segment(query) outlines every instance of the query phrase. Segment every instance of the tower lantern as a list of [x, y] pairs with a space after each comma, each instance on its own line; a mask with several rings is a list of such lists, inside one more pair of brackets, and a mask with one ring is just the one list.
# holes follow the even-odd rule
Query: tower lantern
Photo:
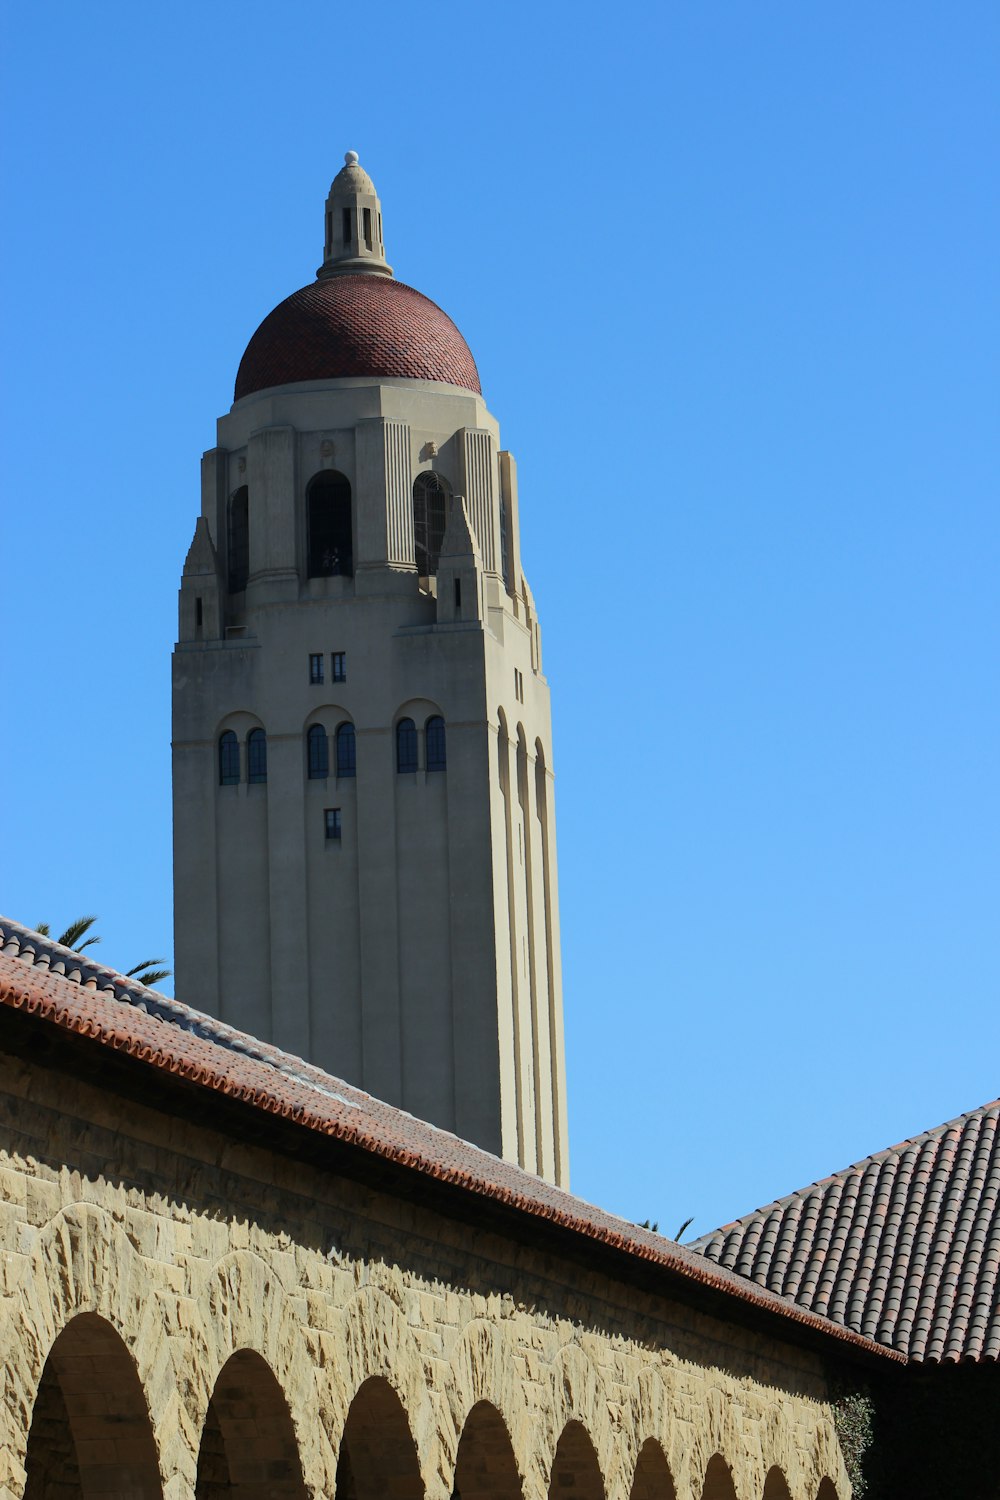
[[218, 421], [217, 443], [202, 459], [202, 507], [181, 582], [179, 639], [174, 654], [175, 961], [179, 994], [194, 1005], [562, 1185], [568, 1181], [564, 1060], [550, 713], [537, 616], [520, 565], [516, 466], [482, 397], [476, 362], [459, 330], [438, 306], [397, 279], [385, 261], [380, 202], [371, 179], [351, 151], [327, 198], [325, 256], [316, 279], [275, 307], [252, 336], [238, 370], [233, 407]]

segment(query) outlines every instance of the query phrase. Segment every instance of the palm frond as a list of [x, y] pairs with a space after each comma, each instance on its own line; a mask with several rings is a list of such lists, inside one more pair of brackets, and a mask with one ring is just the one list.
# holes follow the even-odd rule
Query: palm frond
[[50, 936], [50, 924], [46, 922], [36, 924], [35, 931], [41, 935], [46, 936]]
[[126, 977], [134, 978], [137, 982], [147, 986], [150, 986], [171, 975], [172, 971], [167, 968], [157, 968], [156, 965], [164, 963], [162, 958], [150, 960], [144, 960], [126, 972]]
[[77, 919], [70, 924], [58, 940], [59, 944], [76, 952], [81, 952], [88, 947], [101, 941], [99, 936], [93, 935], [82, 943], [80, 941], [98, 919], [96, 915], [89, 915]]

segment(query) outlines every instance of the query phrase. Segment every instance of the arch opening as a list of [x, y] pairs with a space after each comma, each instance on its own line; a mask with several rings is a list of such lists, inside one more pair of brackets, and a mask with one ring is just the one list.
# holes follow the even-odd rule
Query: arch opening
[[416, 1450], [405, 1411], [397, 1394], [387, 1381], [373, 1376], [362, 1384], [352, 1402], [344, 1429], [337, 1468], [335, 1500], [382, 1500], [386, 1495], [395, 1500], [423, 1500], [423, 1487]]
[[336, 734], [336, 755], [337, 775], [340, 779], [346, 777], [351, 778], [356, 776], [356, 736], [354, 724], [350, 722], [344, 722], [338, 728]]
[[207, 1411], [200, 1444], [194, 1500], [308, 1500], [290, 1410], [277, 1379], [266, 1361], [252, 1350], [242, 1350], [231, 1356], [220, 1372]]
[[720, 1454], [714, 1454], [708, 1464], [701, 1493], [701, 1500], [736, 1500], [736, 1492], [729, 1466]]
[[416, 725], [412, 719], [407, 717], [400, 720], [396, 727], [396, 767], [398, 775], [414, 773], [418, 770], [418, 753]]
[[248, 733], [246, 742], [247, 754], [247, 781], [251, 784], [262, 784], [267, 782], [267, 744], [265, 731], [261, 728], [254, 728]]
[[487, 1402], [479, 1402], [470, 1411], [464, 1426], [457, 1453], [453, 1493], [460, 1500], [522, 1500], [523, 1488], [506, 1425], [496, 1408]]
[[249, 525], [248, 486], [243, 485], [230, 496], [227, 509], [227, 586], [230, 593], [242, 592], [246, 589], [249, 571]]
[[116, 1497], [126, 1500], [162, 1500], [162, 1486], [149, 1412], [133, 1358], [119, 1335], [98, 1315], [84, 1312], [71, 1320], [54, 1341], [44, 1367], [30, 1423], [27, 1448], [24, 1500], [95, 1500]]
[[572, 1500], [605, 1500], [605, 1488], [594, 1446], [584, 1426], [577, 1419], [568, 1423], [561, 1436], [556, 1451], [549, 1488], [549, 1500], [565, 1500], [567, 1490], [572, 1490]]
[[431, 772], [443, 772], [447, 766], [445, 721], [440, 715], [434, 715], [427, 719], [425, 727], [426, 761], [426, 771]]
[[639, 1453], [630, 1494], [630, 1500], [676, 1500], [676, 1490], [666, 1458], [658, 1442], [651, 1438], [645, 1441]]
[[780, 1467], [774, 1465], [767, 1473], [762, 1494], [762, 1500], [791, 1500], [790, 1491], [784, 1474]]
[[226, 730], [218, 739], [219, 784], [224, 786], [240, 784], [240, 753], [238, 739], [234, 731]]
[[413, 511], [415, 560], [418, 576], [428, 578], [436, 574], [447, 520], [447, 502], [452, 490], [447, 480], [436, 471], [426, 471], [417, 475], [413, 485]]
[[307, 767], [309, 779], [326, 779], [329, 773], [329, 749], [327, 733], [323, 725], [314, 723], [307, 730]]
[[838, 1493], [833, 1482], [829, 1477], [825, 1476], [821, 1481], [817, 1494], [816, 1500], [839, 1500]]
[[314, 476], [307, 489], [308, 577], [353, 576], [353, 539], [351, 486], [345, 475], [333, 470], [322, 472]]

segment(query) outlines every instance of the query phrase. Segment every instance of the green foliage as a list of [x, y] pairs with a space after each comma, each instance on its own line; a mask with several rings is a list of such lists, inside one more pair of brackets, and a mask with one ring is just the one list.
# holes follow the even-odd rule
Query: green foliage
[[676, 1242], [680, 1242], [682, 1237], [686, 1231], [694, 1221], [694, 1216], [690, 1216], [682, 1222], [674, 1237]]
[[638, 1226], [645, 1229], [650, 1230], [655, 1233], [659, 1233], [659, 1228], [658, 1221], [651, 1221], [647, 1218]]
[[[101, 937], [95, 934], [85, 937], [99, 918], [95, 915], [88, 915], [80, 918], [71, 923], [58, 939], [58, 943], [76, 953], [81, 953], [87, 948], [101, 942]], [[169, 968], [156, 967], [165, 961], [161, 958], [142, 961], [124, 975], [145, 986], [152, 986], [173, 973]], [[51, 936], [50, 923], [44, 922], [36, 925], [35, 929], [40, 935]], [[79, 941], [86, 937], [86, 941]]]
[[844, 1390], [832, 1403], [835, 1429], [852, 1489], [853, 1500], [861, 1500], [867, 1489], [864, 1471], [864, 1458], [872, 1444], [875, 1412], [874, 1404], [867, 1390]]

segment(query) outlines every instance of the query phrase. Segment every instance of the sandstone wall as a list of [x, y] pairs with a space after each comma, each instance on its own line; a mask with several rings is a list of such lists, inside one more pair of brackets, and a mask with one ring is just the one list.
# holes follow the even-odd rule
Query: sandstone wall
[[817, 1357], [492, 1232], [478, 1232], [415, 1201], [396, 1198], [181, 1117], [129, 1102], [80, 1080], [5, 1056], [0, 1063], [0, 1234], [4, 1251], [0, 1335], [7, 1375], [0, 1431], [0, 1486], [12, 1497], [111, 1496], [260, 1500], [299, 1497], [495, 1500], [540, 1500], [551, 1493], [569, 1500], [750, 1499], [845, 1500], [849, 1492]]

